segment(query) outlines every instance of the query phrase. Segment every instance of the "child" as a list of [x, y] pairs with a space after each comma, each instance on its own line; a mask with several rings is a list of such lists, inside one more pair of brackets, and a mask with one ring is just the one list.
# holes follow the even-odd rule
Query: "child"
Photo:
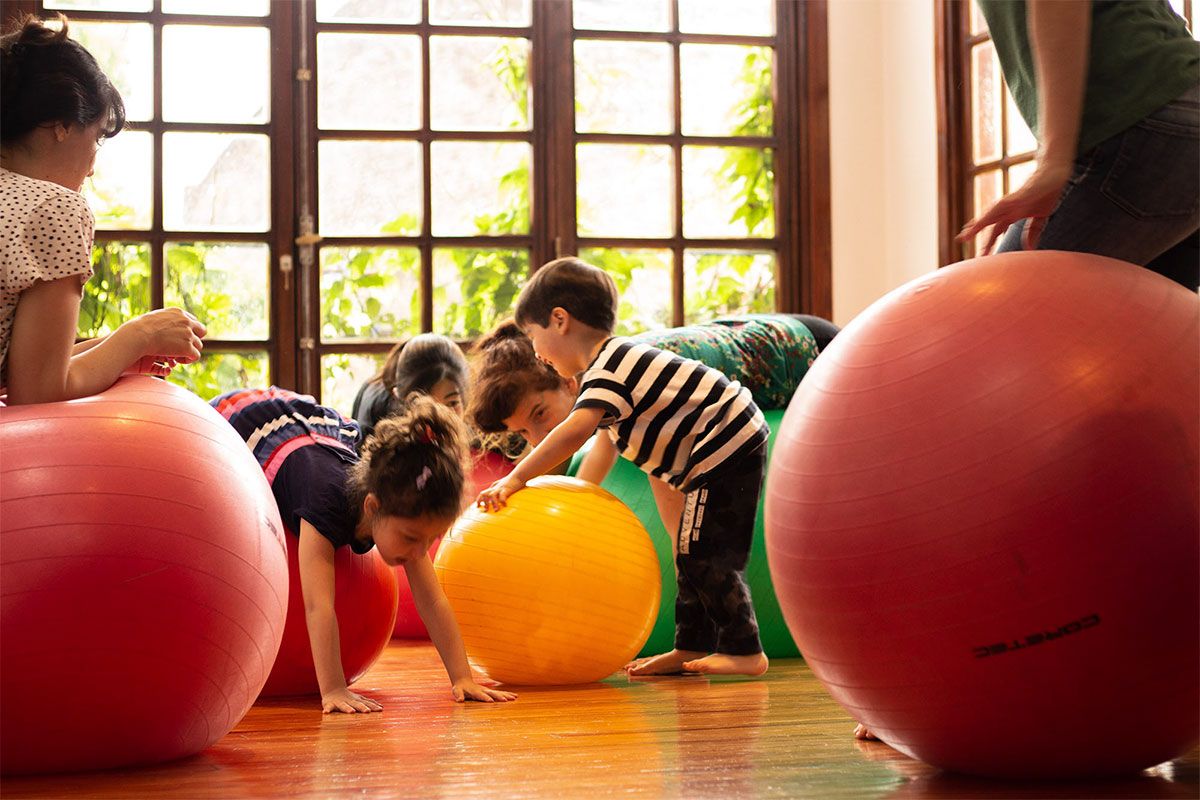
[[361, 387], [353, 402], [351, 416], [359, 423], [364, 437], [370, 435], [378, 421], [388, 415], [402, 411], [404, 398], [415, 392], [428, 395], [460, 416], [464, 413], [467, 391], [467, 363], [461, 349], [447, 337], [432, 333], [423, 333], [396, 345], [390, 352], [381, 370]]
[[767, 668], [748, 587], [744, 578], [763, 475], [768, 428], [747, 389], [703, 364], [613, 335], [619, 298], [613, 281], [605, 272], [574, 257], [551, 261], [536, 272], [519, 295], [515, 320], [531, 340], [536, 353], [566, 379], [582, 373], [575, 407], [510, 474], [479, 494], [478, 505], [495, 510], [531, 479], [573, 454], [600, 427], [619, 451], [648, 473], [664, 525], [675, 543], [678, 589], [675, 648], [670, 652], [632, 662], [625, 668], [630, 676], [681, 672], [761, 675]]
[[211, 404], [237, 429], [264, 469], [285, 525], [299, 536], [299, 569], [308, 629], [324, 712], [369, 712], [383, 709], [377, 701], [349, 690], [340, 664], [338, 621], [334, 611], [334, 550], [347, 545], [358, 554], [376, 547], [386, 563], [404, 567], [420, 614], [450, 676], [454, 700], [509, 701], [517, 695], [479, 686], [471, 675], [459, 629], [427, 555], [432, 541], [446, 532], [461, 510], [464, 481], [465, 436], [458, 418], [428, 397], [413, 395], [404, 414], [382, 420], [375, 433], [362, 444], [357, 424], [308, 397], [274, 387], [264, 390], [239, 390], [214, 399]]

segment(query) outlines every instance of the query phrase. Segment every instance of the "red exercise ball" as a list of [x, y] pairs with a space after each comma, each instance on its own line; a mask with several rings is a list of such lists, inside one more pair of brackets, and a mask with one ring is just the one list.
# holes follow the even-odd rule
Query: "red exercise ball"
[[4, 634], [0, 656], [0, 762], [5, 773], [86, 770], [158, 762], [196, 753], [217, 741], [244, 717], [267, 678], [282, 636], [288, 587], [282, 525], [267, 481], [240, 437], [210, 406], [182, 388], [148, 377], [129, 377], [99, 395], [67, 402], [0, 408], [0, 625]]
[[[347, 685], [354, 684], [380, 656], [391, 637], [397, 606], [397, 586], [392, 567], [387, 565], [374, 549], [364, 554], [356, 554], [348, 546], [335, 550], [335, 611], [338, 622], [341, 661]], [[290, 582], [286, 622], [278, 656], [262, 691], [263, 696], [311, 695], [319, 693], [307, 625], [298, 564], [298, 536], [289, 531], [287, 535], [287, 565]]]
[[771, 574], [788, 625], [813, 672], [852, 716], [900, 751], [947, 769], [991, 776], [1061, 778], [1129, 773], [1185, 752], [1197, 739], [1200, 682], [1198, 410], [1200, 406], [1200, 301], [1195, 294], [1148, 270], [1098, 256], [1053, 252], [1017, 252], [968, 261], [921, 277], [886, 295], [847, 326], [816, 361], [786, 411], [767, 484], [766, 537]]
[[[397, 638], [414, 639], [429, 639], [428, 631], [417, 610], [404, 567], [394, 567], [398, 586], [398, 604], [393, 636]], [[472, 499], [495, 481], [511, 472], [515, 465], [501, 454], [491, 450], [473, 454], [474, 458], [471, 480], [466, 490]], [[429, 549], [429, 557], [433, 560], [442, 540], [440, 536]]]

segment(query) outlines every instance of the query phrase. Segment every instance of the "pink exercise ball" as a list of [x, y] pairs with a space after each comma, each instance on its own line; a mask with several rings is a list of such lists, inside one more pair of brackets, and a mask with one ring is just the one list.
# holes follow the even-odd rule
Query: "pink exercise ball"
[[1198, 424], [1200, 405], [1200, 301], [1195, 294], [1148, 270], [1098, 256], [1053, 252], [1017, 252], [968, 261], [918, 278], [885, 296], [848, 325], [817, 360], [786, 410], [767, 484], [766, 540], [771, 573], [785, 618], [808, 665], [838, 702], [884, 741], [911, 756], [954, 771], [1015, 778], [1070, 778], [1134, 772], [1172, 758], [1196, 743], [1200, 708]]
[[129, 377], [99, 395], [67, 402], [0, 408], [0, 624], [4, 633], [0, 657], [0, 762], [5, 773], [88, 770], [164, 761], [195, 753], [218, 741], [243, 718], [266, 681], [282, 637], [288, 585], [282, 526], [269, 486], [241, 438], [210, 406], [182, 388], [148, 377]]
[[[341, 662], [347, 685], [351, 685], [365, 674], [382, 653], [391, 638], [397, 607], [397, 585], [393, 568], [386, 564], [375, 549], [362, 554], [353, 553], [348, 546], [335, 550], [335, 613], [338, 621]], [[263, 696], [283, 696], [320, 694], [308, 632], [298, 564], [298, 536], [288, 531], [286, 536], [288, 569], [291, 589], [287, 603], [287, 617], [277, 660], [262, 691]]]
[[[398, 604], [393, 634], [394, 638], [415, 639], [429, 639], [428, 631], [417, 610], [404, 567], [394, 567], [398, 588]], [[467, 489], [472, 499], [495, 481], [511, 472], [515, 465], [501, 454], [494, 451], [474, 452], [471, 479]], [[438, 538], [429, 550], [429, 556], [432, 560], [436, 555], [442, 539]]]

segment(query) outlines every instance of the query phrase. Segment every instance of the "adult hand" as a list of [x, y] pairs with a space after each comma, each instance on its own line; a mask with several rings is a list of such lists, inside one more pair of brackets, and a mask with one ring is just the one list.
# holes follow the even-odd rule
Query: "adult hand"
[[989, 255], [998, 238], [1014, 223], [1024, 219], [1028, 220], [1022, 235], [1022, 248], [1028, 250], [1035, 249], [1047, 219], [1056, 208], [1071, 173], [1071, 164], [1041, 163], [1021, 187], [1002, 198], [966, 225], [956, 238], [960, 242], [967, 242], [990, 225], [992, 229], [987, 242], [978, 255]]
[[206, 333], [206, 327], [191, 314], [181, 309], [172, 307], [151, 311], [125, 324], [133, 327], [140, 335], [144, 343], [143, 355], [153, 356], [162, 361], [169, 358], [179, 363], [192, 363], [199, 359], [203, 345], [202, 338]]

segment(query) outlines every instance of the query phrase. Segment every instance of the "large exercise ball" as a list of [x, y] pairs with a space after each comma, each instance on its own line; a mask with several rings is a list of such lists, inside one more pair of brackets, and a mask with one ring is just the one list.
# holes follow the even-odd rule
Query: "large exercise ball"
[[99, 395], [67, 402], [0, 408], [0, 625], [4, 641], [0, 651], [0, 762], [5, 773], [84, 770], [157, 762], [192, 754], [214, 743], [240, 721], [262, 688], [276, 655], [283, 630], [288, 587], [283, 528], [265, 477], [240, 437], [210, 406], [182, 388], [148, 377], [129, 377]]
[[509, 498], [506, 507], [493, 512], [470, 508], [444, 539], [434, 564], [438, 578], [455, 613], [471, 663], [495, 681], [521, 685], [572, 684], [601, 680], [619, 669], [636, 655], [652, 628], [661, 594], [658, 564], [647, 533], [630, 510], [609, 492], [575, 478], [542, 476]]
[[[634, 512], [650, 534], [658, 558], [663, 590], [662, 600], [653, 629], [639, 655], [656, 655], [673, 649], [675, 632], [674, 611], [677, 589], [672, 542], [666, 532], [646, 473], [626, 459], [618, 458], [601, 485], [623, 502]], [[755, 522], [751, 552], [745, 575], [751, 594], [760, 630], [760, 637], [765, 655], [774, 658], [796, 657], [799, 652], [787, 627], [774, 590], [768, 566], [764, 540], [764, 493], [760, 498]], [[768, 410], [763, 412], [770, 429], [766, 474], [770, 473], [772, 455], [784, 411]], [[575, 456], [568, 469], [570, 476], [576, 473], [590, 445]]]
[[1173, 757], [1196, 741], [1200, 710], [1198, 456], [1200, 387], [1200, 303], [1196, 295], [1145, 269], [1093, 255], [1019, 251], [970, 261], [920, 277], [888, 294], [853, 321], [817, 360], [787, 410], [767, 485], [767, 544], [771, 570], [786, 619], [811, 669], [848, 712], [897, 749], [943, 768], [992, 776], [1065, 778], [1133, 772]]
[[[416, 639], [429, 639], [428, 631], [417, 610], [404, 566], [394, 567], [398, 586], [398, 602], [393, 634], [395, 638]], [[469, 481], [465, 491], [469, 493], [469, 499], [473, 500], [482, 490], [488, 488], [493, 482], [510, 473], [515, 465], [498, 452], [490, 451], [472, 453], [472, 467]], [[429, 549], [429, 556], [432, 560], [435, 557], [441, 542], [440, 536]]]
[[[362, 554], [354, 553], [348, 546], [335, 549], [335, 612], [338, 623], [341, 662], [347, 685], [351, 685], [366, 673], [382, 653], [391, 638], [397, 607], [397, 584], [395, 574], [374, 549]], [[278, 657], [262, 692], [263, 696], [311, 695], [320, 693], [308, 632], [298, 562], [299, 537], [289, 531], [286, 537], [288, 567], [291, 585], [287, 606], [287, 618]]]

